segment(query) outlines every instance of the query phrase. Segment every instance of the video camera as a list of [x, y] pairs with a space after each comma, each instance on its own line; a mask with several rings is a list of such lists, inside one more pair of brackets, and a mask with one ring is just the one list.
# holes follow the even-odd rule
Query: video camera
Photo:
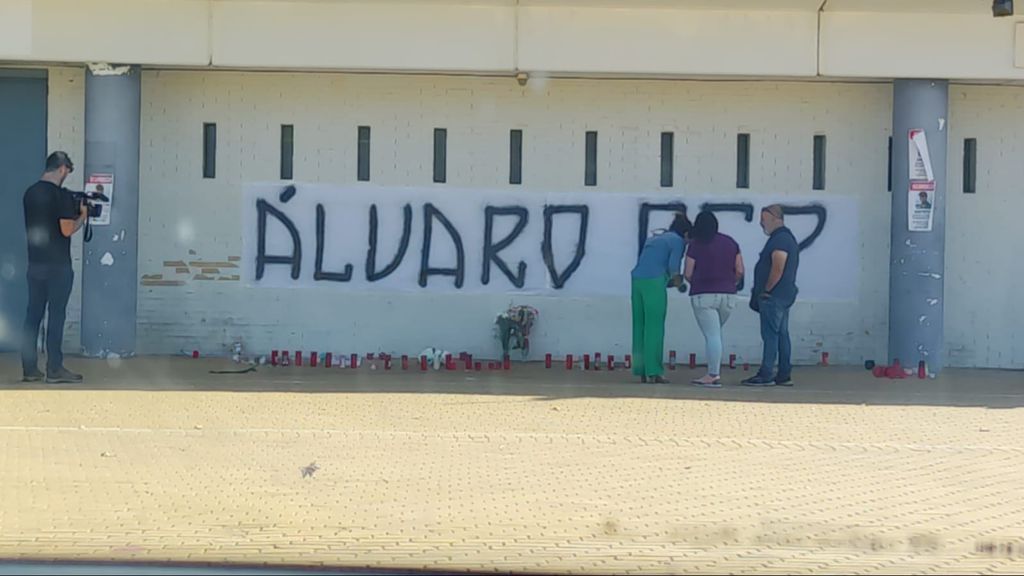
[[71, 191], [72, 200], [78, 205], [85, 205], [87, 209], [88, 218], [99, 218], [103, 210], [103, 205], [97, 202], [108, 202], [111, 200], [100, 189], [95, 192], [83, 192]]
[[90, 242], [93, 234], [89, 219], [100, 218], [103, 212], [103, 206], [100, 202], [110, 203], [110, 198], [104, 193], [103, 184], [98, 184], [95, 191], [69, 191], [73, 203], [78, 206], [86, 206], [87, 216], [85, 223], [84, 242]]

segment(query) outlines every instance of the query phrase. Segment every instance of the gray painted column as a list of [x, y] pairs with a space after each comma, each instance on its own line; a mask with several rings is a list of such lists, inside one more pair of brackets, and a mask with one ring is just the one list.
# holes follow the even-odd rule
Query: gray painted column
[[[944, 365], [944, 262], [947, 179], [948, 82], [944, 80], [895, 80], [893, 86], [893, 133], [891, 246], [889, 312], [889, 360], [898, 359], [904, 367], [916, 369], [919, 361], [924, 359], [931, 373], [939, 373]], [[936, 190], [932, 196], [933, 221], [931, 231], [911, 231], [907, 214], [917, 209], [909, 203], [917, 200], [922, 184], [911, 182], [909, 134], [914, 128], [925, 131]]]
[[93, 238], [83, 246], [82, 287], [82, 315], [81, 338], [85, 355], [96, 356], [110, 352], [129, 356], [135, 353], [138, 279], [138, 243], [141, 74], [139, 67], [115, 67], [91, 65], [86, 74], [85, 95], [85, 179], [88, 183], [90, 176], [112, 174], [114, 179], [109, 225], [91, 225]]

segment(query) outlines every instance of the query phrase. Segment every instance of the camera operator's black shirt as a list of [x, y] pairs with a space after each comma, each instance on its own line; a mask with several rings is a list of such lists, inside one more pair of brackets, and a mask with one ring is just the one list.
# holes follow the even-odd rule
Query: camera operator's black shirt
[[27, 189], [23, 199], [29, 262], [28, 272], [31, 277], [45, 277], [55, 271], [61, 271], [71, 268], [70, 246], [71, 240], [60, 232], [60, 219], [76, 219], [78, 215], [78, 207], [70, 192], [50, 182], [40, 181]]

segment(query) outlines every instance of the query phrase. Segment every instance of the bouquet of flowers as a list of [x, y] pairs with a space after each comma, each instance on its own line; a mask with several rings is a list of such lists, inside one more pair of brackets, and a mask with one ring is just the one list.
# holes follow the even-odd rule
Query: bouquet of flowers
[[497, 335], [502, 347], [503, 355], [508, 356], [511, 350], [519, 350], [524, 358], [529, 354], [529, 337], [534, 323], [539, 315], [538, 310], [530, 306], [521, 306], [511, 305], [508, 309], [497, 316], [495, 323]]

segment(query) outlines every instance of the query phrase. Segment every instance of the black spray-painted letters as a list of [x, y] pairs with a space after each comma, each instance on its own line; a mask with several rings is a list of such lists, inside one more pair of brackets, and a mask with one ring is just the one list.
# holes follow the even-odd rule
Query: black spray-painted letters
[[[540, 247], [540, 254], [552, 289], [565, 290], [586, 259], [591, 207], [582, 204], [551, 204], [543, 206], [543, 237]], [[295, 223], [298, 216], [293, 205], [287, 206], [297, 195], [296, 187], [290, 184], [277, 195], [278, 206], [263, 198], [256, 198], [256, 228], [255, 281], [265, 278], [267, 266], [288, 266], [290, 278], [298, 281], [302, 274], [302, 235]], [[483, 206], [481, 285], [490, 285], [496, 281], [492, 274], [492, 266], [501, 271], [496, 280], [518, 290], [525, 288], [530, 270], [527, 261], [509, 262], [501, 254], [513, 245], [528, 246], [525, 233], [531, 216], [528, 206], [514, 205]], [[426, 289], [432, 276], [452, 277], [455, 289], [463, 289], [466, 276], [466, 247], [460, 227], [434, 204], [426, 201], [422, 206], [423, 235], [418, 270], [418, 285]], [[396, 251], [384, 267], [378, 270], [378, 249], [380, 242], [380, 216], [377, 203], [372, 203], [368, 211], [369, 235], [364, 268], [365, 280], [371, 283], [380, 281], [394, 274], [401, 266], [409, 250], [414, 222], [414, 207], [407, 202], [401, 209], [402, 223]], [[331, 245], [327, 229], [331, 215], [322, 203], [315, 204], [315, 258], [312, 277], [314, 281], [346, 283], [353, 281], [355, 267], [350, 263], [335, 271], [324, 270], [325, 253], [341, 255], [354, 247], [342, 245]], [[643, 203], [638, 206], [636, 226], [639, 253], [648, 237], [652, 213], [687, 212], [687, 204], [680, 200], [661, 203]], [[817, 221], [812, 232], [799, 243], [801, 250], [809, 249], [824, 231], [827, 221], [827, 209], [822, 205], [814, 203], [805, 205], [783, 205], [783, 211], [789, 217], [814, 216]], [[742, 202], [715, 203], [710, 202], [699, 205], [701, 210], [742, 215], [744, 221], [756, 225], [754, 204]], [[572, 258], [566, 263], [556, 263], [556, 253], [565, 254], [554, 246], [555, 226], [568, 227], [576, 235]], [[268, 227], [273, 220], [286, 231], [291, 245], [291, 253], [267, 254]], [[431, 249], [435, 241], [451, 243], [455, 264], [440, 268], [431, 264]], [[499, 219], [515, 219], [511, 230], [501, 238], [495, 238], [495, 226]], [[442, 228], [447, 239], [435, 238]]]

